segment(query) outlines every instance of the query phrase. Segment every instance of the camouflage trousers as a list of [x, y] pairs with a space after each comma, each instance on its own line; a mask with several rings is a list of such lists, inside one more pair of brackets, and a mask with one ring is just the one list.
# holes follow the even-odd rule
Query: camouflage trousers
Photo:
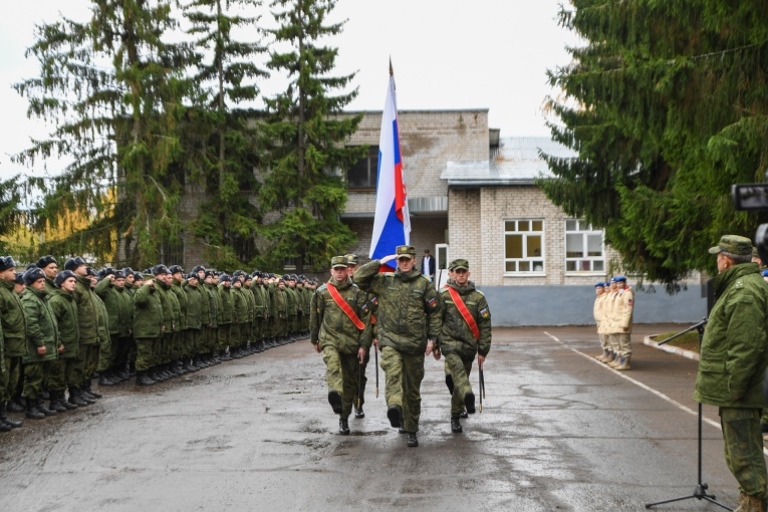
[[160, 337], [155, 338], [135, 338], [136, 352], [135, 367], [136, 371], [145, 371], [156, 364], [153, 355], [155, 344], [159, 344]]
[[471, 393], [472, 389], [469, 378], [474, 360], [474, 357], [468, 359], [464, 359], [459, 355], [454, 353], [444, 354], [445, 360], [446, 383], [450, 378], [453, 384], [451, 404], [451, 417], [458, 416], [464, 411], [465, 407], [464, 397], [467, 393]]
[[599, 337], [601, 348], [606, 351], [611, 349], [610, 336], [607, 334], [598, 334]]
[[342, 412], [339, 417], [346, 420], [350, 415], [356, 396], [358, 388], [359, 361], [356, 354], [345, 354], [339, 353], [335, 347], [327, 346], [323, 350], [323, 360], [326, 366], [326, 379], [329, 392], [334, 391], [340, 393], [342, 398]]
[[721, 407], [719, 411], [723, 433], [725, 457], [727, 466], [738, 482], [742, 492], [748, 495], [760, 498], [768, 497], [768, 476], [763, 451], [763, 439], [760, 424], [760, 409], [742, 409]]
[[46, 391], [51, 367], [51, 363], [56, 361], [42, 361], [38, 362], [25, 364], [23, 391], [23, 397], [33, 400], [39, 398], [45, 389]]
[[384, 371], [386, 384], [385, 393], [386, 402], [388, 407], [398, 406], [402, 409], [403, 429], [407, 432], [418, 433], [421, 408], [420, 386], [425, 374], [424, 367], [425, 354], [404, 354], [388, 346], [381, 349], [381, 367]]
[[0, 373], [0, 403], [9, 401], [13, 397], [16, 395], [17, 389], [21, 376], [21, 370], [22, 366], [21, 357], [13, 357], [5, 355], [4, 358], [4, 362], [5, 372]]

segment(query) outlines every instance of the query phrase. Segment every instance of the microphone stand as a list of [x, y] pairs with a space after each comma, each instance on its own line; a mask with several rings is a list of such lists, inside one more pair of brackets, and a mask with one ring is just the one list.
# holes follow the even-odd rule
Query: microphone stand
[[[707, 493], [708, 485], [702, 482], [702, 416], [702, 404], [698, 403], [698, 479], [696, 487], [691, 495], [654, 502], [645, 504], [645, 508], [650, 508], [657, 505], [670, 503], [694, 498], [700, 500], [705, 500], [727, 510], [731, 511], [734, 510], [717, 501], [716, 496]], [[697, 330], [699, 335], [699, 348], [701, 348], [705, 325], [708, 322], [706, 316], [703, 320], [695, 324], [688, 328], [658, 342], [657, 345], [663, 345], [689, 331]]]

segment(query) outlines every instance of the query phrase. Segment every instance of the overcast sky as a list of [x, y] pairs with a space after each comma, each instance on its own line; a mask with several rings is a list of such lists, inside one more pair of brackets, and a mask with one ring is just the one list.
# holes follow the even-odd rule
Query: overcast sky
[[[337, 63], [338, 74], [358, 72], [353, 84], [359, 87], [359, 96], [348, 108], [352, 110], [381, 110], [384, 104], [388, 75], [388, 61], [392, 57], [400, 110], [489, 108], [490, 127], [501, 129], [502, 136], [523, 135], [548, 135], [542, 108], [546, 95], [557, 95], [547, 86], [546, 71], [569, 62], [565, 47], [574, 44], [575, 37], [557, 25], [558, 6], [562, 0], [360, 0], [339, 0], [333, 18], [348, 20], [343, 33], [329, 42], [340, 51]], [[7, 177], [23, 170], [11, 164], [8, 156], [29, 146], [30, 137], [44, 137], [50, 126], [26, 118], [27, 102], [11, 88], [11, 84], [38, 74], [37, 61], [24, 58], [24, 52], [33, 42], [33, 25], [58, 19], [60, 12], [71, 18], [82, 19], [91, 3], [85, 0], [27, 0], [23, 2], [5, 2], [0, 23], [0, 102], [3, 107], [3, 122], [0, 126], [0, 176]], [[263, 91], [270, 93], [268, 84]]]

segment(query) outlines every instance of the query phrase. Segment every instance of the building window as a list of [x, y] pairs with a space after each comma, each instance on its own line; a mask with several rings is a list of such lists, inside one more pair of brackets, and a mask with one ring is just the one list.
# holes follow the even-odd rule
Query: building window
[[603, 231], [594, 229], [585, 220], [570, 219], [566, 221], [566, 239], [565, 243], [566, 251], [566, 272], [598, 272], [603, 273], [605, 269], [605, 263], [603, 239]]
[[543, 243], [544, 237], [544, 220], [506, 220], [505, 225], [505, 273], [543, 273], [545, 269], [545, 263]]
[[347, 175], [348, 188], [353, 189], [375, 189], [377, 185], [378, 159], [379, 153], [379, 148], [378, 145], [369, 147], [367, 156], [359, 160], [348, 170]]

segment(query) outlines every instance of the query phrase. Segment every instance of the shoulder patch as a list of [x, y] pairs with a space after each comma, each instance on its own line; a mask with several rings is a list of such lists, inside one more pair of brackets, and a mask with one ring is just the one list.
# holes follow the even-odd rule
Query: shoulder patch
[[327, 288], [327, 284], [324, 284], [317, 288], [316, 292], [319, 292], [325, 290]]

